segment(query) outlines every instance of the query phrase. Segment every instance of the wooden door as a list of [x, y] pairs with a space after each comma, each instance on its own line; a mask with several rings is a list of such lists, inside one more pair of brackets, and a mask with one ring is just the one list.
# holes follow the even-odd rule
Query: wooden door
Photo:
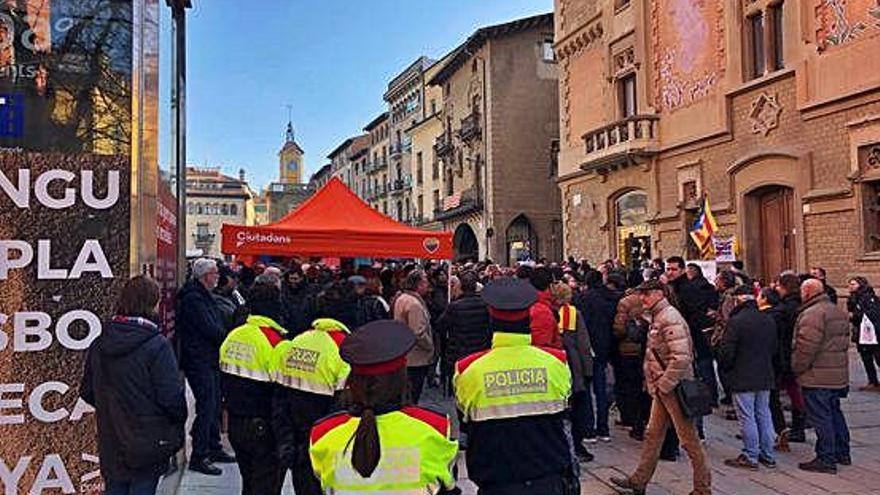
[[792, 190], [787, 188], [776, 188], [761, 195], [759, 199], [761, 251], [760, 256], [762, 261], [761, 266], [763, 280], [767, 281], [771, 280], [784, 270], [793, 268], [794, 250], [794, 242], [792, 230]]

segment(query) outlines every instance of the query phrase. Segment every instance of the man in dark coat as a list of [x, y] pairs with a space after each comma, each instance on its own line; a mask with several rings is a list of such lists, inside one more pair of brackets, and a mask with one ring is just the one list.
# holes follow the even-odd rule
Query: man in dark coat
[[288, 330], [290, 339], [310, 328], [314, 311], [314, 292], [306, 281], [300, 265], [294, 265], [282, 276], [281, 296], [282, 314], [280, 323]]
[[377, 320], [389, 318], [388, 310], [378, 297], [367, 293], [367, 286], [368, 282], [366, 278], [360, 275], [355, 275], [348, 278], [357, 301], [356, 329], [368, 323]]
[[489, 324], [489, 316], [486, 304], [477, 292], [478, 274], [472, 271], [465, 271], [459, 275], [461, 283], [462, 296], [450, 303], [439, 319], [439, 331], [447, 333], [448, 339], [448, 350], [447, 354], [448, 364], [452, 370], [456, 361], [476, 352], [489, 349], [491, 345], [492, 331]]
[[778, 392], [771, 397], [771, 410], [774, 416], [774, 422], [783, 427], [780, 437], [780, 442], [784, 444], [788, 442], [802, 443], [806, 441], [805, 430], [805, 405], [800, 387], [795, 380], [791, 365], [792, 348], [796, 321], [801, 302], [800, 291], [800, 279], [795, 273], [785, 273], [779, 276], [775, 284], [775, 289], [781, 298], [780, 304], [773, 308], [770, 313], [776, 323], [778, 350], [778, 356], [777, 389], [785, 390], [791, 400], [792, 410], [792, 416], [790, 429], [785, 428], [785, 418]]
[[836, 289], [830, 285], [827, 281], [827, 274], [825, 269], [817, 266], [810, 269], [810, 275], [822, 282], [823, 289], [824, 293], [828, 296], [832, 303], [836, 305], [838, 302], [838, 298]]
[[717, 310], [719, 303], [718, 294], [715, 287], [705, 278], [700, 267], [695, 264], [689, 264], [686, 269], [688, 283], [681, 284], [678, 293], [679, 301], [683, 308], [683, 315], [688, 323], [695, 351], [696, 365], [702, 379], [712, 392], [714, 401], [718, 402], [717, 380], [714, 365], [713, 355], [705, 330], [713, 327], [715, 322], [710, 315], [711, 310]]
[[610, 441], [610, 431], [608, 421], [609, 400], [607, 390], [607, 367], [615, 355], [617, 342], [613, 332], [613, 326], [618, 304], [623, 295], [626, 283], [622, 276], [611, 273], [604, 282], [600, 272], [592, 271], [587, 277], [588, 288], [574, 304], [583, 316], [590, 339], [591, 346], [595, 355], [593, 362], [592, 391], [596, 398], [595, 417], [592, 412], [592, 399], [588, 393], [589, 414], [588, 419], [587, 442], [593, 442], [597, 437], [603, 441]]
[[245, 323], [248, 315], [248, 311], [244, 299], [237, 289], [238, 283], [238, 275], [226, 266], [220, 268], [219, 283], [212, 293], [225, 329], [227, 333], [237, 327]]
[[192, 268], [193, 277], [181, 289], [178, 295], [177, 328], [181, 343], [181, 366], [195, 396], [196, 413], [190, 434], [192, 438], [192, 452], [189, 465], [189, 469], [211, 475], [219, 475], [223, 472], [212, 463], [235, 461], [223, 451], [220, 442], [220, 398], [221, 394], [219, 364], [219, 349], [227, 333], [211, 292], [218, 284], [219, 272], [215, 261], [204, 258], [195, 261]]
[[775, 466], [774, 439], [775, 435], [769, 406], [771, 389], [775, 386], [773, 360], [777, 345], [777, 334], [773, 318], [759, 311], [750, 287], [743, 285], [735, 289], [736, 306], [731, 313], [727, 328], [717, 349], [718, 364], [725, 372], [726, 379], [733, 396], [744, 445], [742, 452], [737, 458], [724, 461], [728, 466], [754, 470], [758, 469], [759, 462], [769, 467]]

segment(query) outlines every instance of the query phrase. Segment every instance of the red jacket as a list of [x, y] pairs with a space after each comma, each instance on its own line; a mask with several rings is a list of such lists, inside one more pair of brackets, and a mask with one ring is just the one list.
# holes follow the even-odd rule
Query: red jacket
[[560, 349], [564, 348], [556, 317], [556, 315], [551, 302], [552, 298], [549, 290], [538, 292], [538, 301], [530, 307], [530, 324], [532, 340], [532, 345], [550, 347]]

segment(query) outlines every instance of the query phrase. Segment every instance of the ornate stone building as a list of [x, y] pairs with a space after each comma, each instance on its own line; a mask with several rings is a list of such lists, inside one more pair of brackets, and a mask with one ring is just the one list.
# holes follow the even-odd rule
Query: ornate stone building
[[309, 184], [304, 182], [303, 171], [304, 164], [303, 159], [304, 152], [295, 139], [292, 121], [288, 122], [285, 134], [285, 141], [278, 153], [279, 163], [279, 178], [265, 186], [255, 201], [256, 221], [259, 225], [278, 221], [296, 208], [312, 195], [314, 190], [309, 188]]
[[439, 200], [432, 218], [447, 230], [453, 231], [456, 254], [459, 258], [490, 258], [502, 263], [511, 263], [524, 258], [558, 259], [562, 251], [558, 192], [553, 181], [551, 144], [558, 139], [558, 84], [557, 65], [553, 53], [553, 14], [544, 14], [479, 29], [444, 59], [444, 64], [427, 83], [442, 88], [441, 133], [435, 140], [434, 149], [440, 161]]
[[687, 231], [703, 194], [710, 198], [723, 236], [737, 235], [747, 270], [766, 279], [788, 268], [802, 271], [816, 265], [827, 268], [832, 284], [843, 286], [846, 277], [858, 274], [880, 276], [880, 69], [868, 63], [880, 54], [880, 7], [875, 0], [556, 0], [556, 49], [560, 72], [560, 117], [559, 186], [561, 190], [566, 254], [596, 261], [614, 256], [636, 264], [640, 257], [690, 254]]

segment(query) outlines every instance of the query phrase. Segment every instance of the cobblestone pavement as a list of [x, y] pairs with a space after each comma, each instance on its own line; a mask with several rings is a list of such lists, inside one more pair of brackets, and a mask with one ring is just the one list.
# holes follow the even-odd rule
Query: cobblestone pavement
[[[792, 452], [779, 454], [779, 467], [774, 470], [763, 469], [758, 472], [748, 472], [723, 466], [723, 460], [738, 455], [741, 443], [736, 437], [738, 429], [735, 421], [726, 421], [717, 414], [707, 418], [707, 441], [705, 447], [712, 465], [713, 493], [724, 495], [767, 495], [880, 494], [880, 393], [853, 392], [844, 403], [844, 412], [851, 428], [853, 466], [840, 468], [837, 476], [807, 473], [797, 469], [797, 463], [812, 459], [814, 435], [808, 431], [808, 444], [792, 444]], [[590, 445], [590, 449], [596, 456], [596, 461], [582, 465], [582, 494], [609, 495], [616, 493], [608, 485], [608, 479], [612, 476], [625, 474], [636, 466], [640, 450], [640, 444], [630, 439], [625, 430], [617, 429], [612, 432], [612, 442]], [[177, 494], [228, 495], [240, 493], [240, 479], [235, 465], [224, 465], [224, 476], [210, 477], [184, 470]], [[685, 454], [675, 463], [661, 462], [648, 491], [649, 495], [673, 494], [687, 495], [691, 488], [691, 470]], [[853, 352], [851, 356], [851, 376], [856, 387], [863, 383], [864, 375], [858, 355]], [[451, 411], [452, 406], [437, 395], [436, 389], [427, 401], [436, 407], [445, 407]], [[476, 495], [476, 487], [464, 478], [459, 485], [467, 495]], [[462, 476], [466, 477], [463, 457], [459, 464]], [[288, 478], [284, 494], [293, 494]]]

